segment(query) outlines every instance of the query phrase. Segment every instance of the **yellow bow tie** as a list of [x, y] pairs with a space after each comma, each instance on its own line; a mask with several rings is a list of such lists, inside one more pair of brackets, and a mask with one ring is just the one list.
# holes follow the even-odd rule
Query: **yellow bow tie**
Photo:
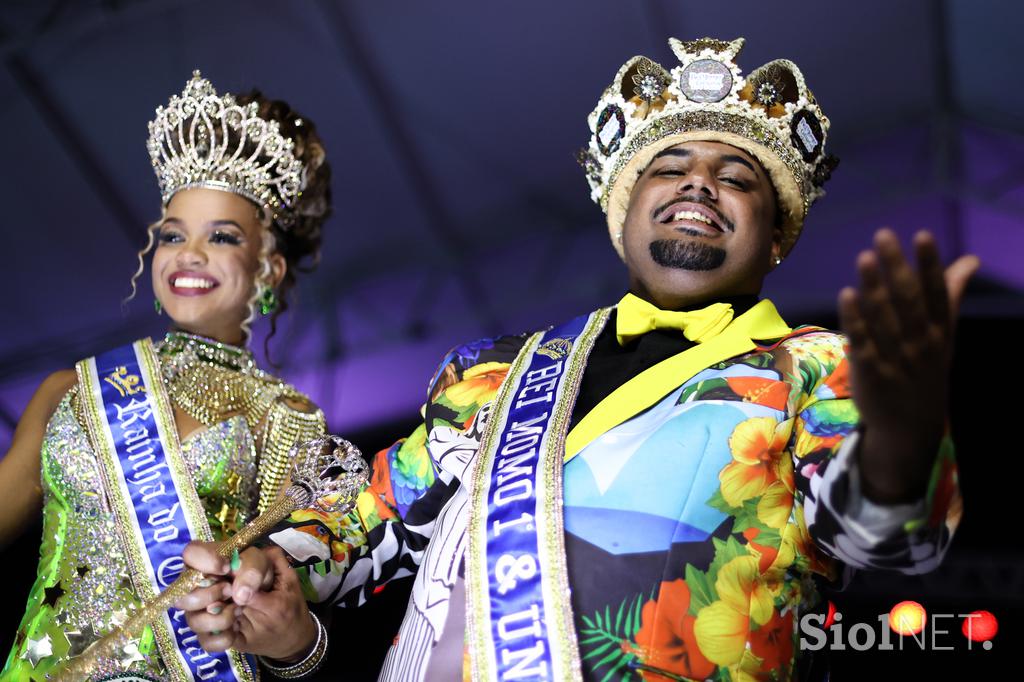
[[686, 338], [696, 343], [701, 343], [714, 337], [727, 327], [732, 320], [734, 314], [731, 304], [717, 303], [698, 310], [683, 312], [661, 310], [652, 304], [631, 294], [626, 294], [617, 306], [616, 332], [619, 344], [624, 345], [632, 339], [655, 329], [679, 329]]

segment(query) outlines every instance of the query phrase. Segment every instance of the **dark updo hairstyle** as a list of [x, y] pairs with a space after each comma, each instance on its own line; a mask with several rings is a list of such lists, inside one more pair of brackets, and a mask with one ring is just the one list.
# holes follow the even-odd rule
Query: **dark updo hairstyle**
[[277, 219], [269, 220], [270, 232], [273, 237], [272, 243], [265, 243], [261, 253], [264, 270], [270, 267], [266, 257], [275, 250], [283, 256], [287, 264], [286, 274], [275, 290], [277, 305], [270, 318], [271, 330], [266, 339], [264, 349], [269, 357], [269, 340], [276, 332], [277, 319], [288, 307], [287, 295], [296, 283], [296, 271], [311, 272], [319, 264], [322, 226], [331, 213], [331, 171], [322, 142], [312, 121], [298, 114], [285, 101], [268, 99], [256, 89], [236, 96], [237, 102], [243, 106], [255, 101], [258, 105], [258, 115], [265, 120], [277, 121], [282, 135], [294, 142], [293, 155], [302, 162], [305, 169], [305, 186], [291, 208]]

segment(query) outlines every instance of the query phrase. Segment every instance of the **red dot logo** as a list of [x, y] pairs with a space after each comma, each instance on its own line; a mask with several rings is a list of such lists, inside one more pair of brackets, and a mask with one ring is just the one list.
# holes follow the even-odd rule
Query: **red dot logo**
[[964, 618], [962, 626], [962, 631], [965, 637], [975, 642], [982, 642], [985, 649], [991, 649], [992, 643], [990, 640], [994, 638], [998, 631], [998, 622], [995, 616], [991, 612], [983, 610], [978, 610], [969, 614]]
[[896, 604], [889, 613], [889, 623], [891, 630], [900, 635], [913, 635], [919, 633], [924, 628], [926, 620], [926, 612], [923, 606], [917, 602], [908, 600]]

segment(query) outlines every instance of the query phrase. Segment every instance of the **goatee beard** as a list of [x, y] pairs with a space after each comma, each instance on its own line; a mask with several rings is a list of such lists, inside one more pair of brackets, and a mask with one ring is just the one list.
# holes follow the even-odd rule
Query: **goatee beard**
[[700, 242], [686, 240], [662, 239], [653, 241], [650, 245], [650, 251], [653, 261], [660, 266], [682, 270], [701, 271], [708, 271], [720, 267], [726, 259], [726, 253], [723, 249]]

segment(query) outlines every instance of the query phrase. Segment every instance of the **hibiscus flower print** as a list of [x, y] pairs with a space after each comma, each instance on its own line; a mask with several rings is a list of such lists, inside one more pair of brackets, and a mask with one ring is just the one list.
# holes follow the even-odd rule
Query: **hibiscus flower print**
[[745, 658], [748, 640], [754, 627], [762, 627], [771, 621], [775, 612], [775, 589], [763, 580], [759, 570], [758, 559], [753, 556], [739, 556], [732, 559], [719, 569], [715, 583], [715, 590], [719, 599], [699, 611], [694, 626], [694, 632], [699, 649], [706, 658], [717, 665], [730, 668], [730, 672], [750, 674], [752, 661], [749, 657]]
[[737, 425], [729, 439], [729, 445], [733, 460], [723, 468], [719, 475], [722, 496], [731, 507], [740, 507], [744, 501], [764, 495], [774, 483], [778, 483], [787, 491], [793, 491], [792, 462], [783, 450], [790, 437], [792, 424], [789, 420], [781, 422], [769, 417], [755, 417], [744, 421]]
[[[635, 637], [636, 651], [642, 665], [638, 667], [643, 679], [662, 681], [679, 677], [703, 679], [711, 675], [717, 667], [701, 653], [694, 631], [696, 619], [689, 612], [691, 594], [685, 580], [678, 579], [662, 583], [657, 599], [650, 600], [643, 607], [640, 628]], [[672, 674], [663, 675], [659, 671]]]

